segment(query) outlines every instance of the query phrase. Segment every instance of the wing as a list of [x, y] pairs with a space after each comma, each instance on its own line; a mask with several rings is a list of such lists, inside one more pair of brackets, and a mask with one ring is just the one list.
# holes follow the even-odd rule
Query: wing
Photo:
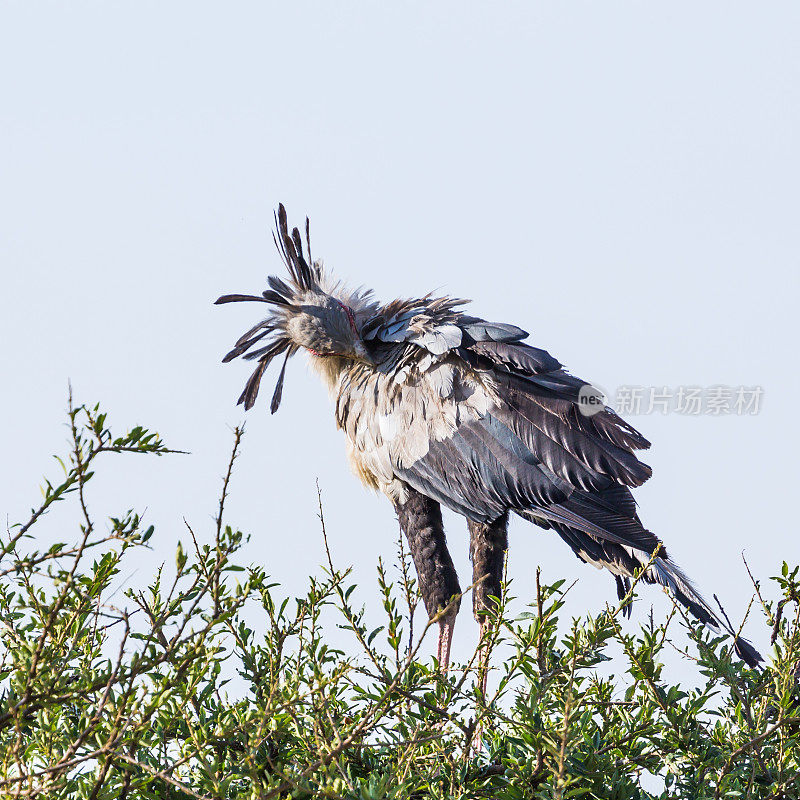
[[[587, 384], [565, 371], [557, 360], [544, 351], [522, 343], [525, 332], [514, 326], [492, 323], [462, 314], [445, 323], [459, 330], [452, 347], [437, 355], [426, 347], [416, 354], [417, 393], [429, 407], [421, 412], [432, 419], [442, 415], [444, 405], [454, 422], [444, 434], [431, 425], [426, 449], [413, 463], [394, 454], [393, 463], [398, 476], [450, 507], [478, 521], [489, 522], [508, 508], [523, 511], [572, 503], [573, 495], [599, 493], [614, 487], [640, 486], [650, 475], [650, 470], [634, 453], [650, 444], [609, 408], [587, 417], [580, 410], [579, 393]], [[629, 518], [632, 504], [618, 494], [605, 499], [622, 516]], [[399, 320], [376, 331], [376, 336], [399, 336]], [[440, 374], [447, 369], [450, 375], [443, 398]], [[409, 336], [404, 341], [416, 344]], [[415, 358], [413, 349], [407, 359]]]
[[[449, 341], [448, 348], [429, 330], [410, 333], [421, 312], [408, 309], [405, 317], [375, 328], [375, 340], [406, 345], [402, 358], [407, 397], [396, 402], [388, 413], [402, 417], [393, 437], [382, 443], [394, 475], [424, 494], [470, 519], [488, 523], [509, 509], [545, 528], [553, 529], [582, 561], [610, 571], [615, 577], [618, 594], [623, 599], [637, 570], [649, 564], [642, 579], [663, 585], [701, 621], [715, 627], [722, 623], [679, 568], [671, 561], [662, 542], [641, 524], [630, 489], [649, 479], [652, 470], [637, 458], [636, 451], [649, 448], [649, 441], [608, 407], [588, 417], [581, 412], [579, 394], [587, 383], [569, 374], [551, 354], [520, 341], [527, 335], [518, 328], [455, 314], [437, 331]], [[746, 650], [746, 643], [739, 639], [736, 646]]]
[[461, 316], [455, 309], [467, 301], [450, 298], [437, 298], [427, 295], [421, 299], [395, 301], [385, 306], [361, 327], [362, 340], [380, 343], [409, 344], [438, 356], [460, 347], [464, 338], [464, 330], [456, 323]]

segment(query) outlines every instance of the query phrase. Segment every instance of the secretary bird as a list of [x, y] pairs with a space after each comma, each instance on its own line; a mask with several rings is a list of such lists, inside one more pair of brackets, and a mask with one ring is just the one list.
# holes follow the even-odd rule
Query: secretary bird
[[382, 491], [392, 502], [410, 548], [426, 610], [439, 623], [438, 661], [446, 670], [461, 591], [443, 528], [441, 505], [467, 518], [473, 573], [473, 612], [483, 632], [496, 597], [500, 599], [510, 511], [558, 534], [581, 561], [612, 572], [620, 601], [628, 594], [635, 571], [645, 567], [643, 581], [662, 585], [702, 623], [733, 634], [737, 653], [752, 667], [762, 660], [758, 652], [715, 613], [668, 554], [661, 541], [641, 524], [631, 490], [648, 480], [652, 470], [634, 455], [650, 443], [610, 408], [601, 406], [591, 415], [580, 409], [581, 393], [592, 387], [567, 372], [548, 352], [524, 343], [527, 333], [514, 325], [488, 322], [459, 310], [467, 301], [431, 295], [379, 305], [368, 291], [346, 289], [312, 259], [308, 218], [305, 227], [306, 251], [297, 227], [290, 234], [284, 205], [279, 205], [274, 239], [289, 273], [288, 282], [272, 275], [262, 295], [229, 294], [218, 298], [217, 304], [251, 300], [272, 306], [269, 315], [241, 336], [223, 362], [242, 356], [258, 363], [238, 401], [248, 410], [254, 405], [265, 370], [278, 355], [284, 358], [270, 406], [273, 414], [280, 406], [287, 361], [303, 349], [331, 392], [338, 427], [344, 430], [349, 464], [365, 486]]

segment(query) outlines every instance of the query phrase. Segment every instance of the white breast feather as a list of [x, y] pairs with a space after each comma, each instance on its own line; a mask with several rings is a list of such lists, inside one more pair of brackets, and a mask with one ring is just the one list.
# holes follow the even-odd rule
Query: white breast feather
[[431, 441], [439, 441], [452, 436], [458, 423], [483, 416], [496, 399], [492, 388], [458, 361], [448, 358], [429, 361], [426, 370], [412, 369], [399, 371], [389, 375], [358, 366], [345, 369], [339, 377], [335, 391], [336, 397], [337, 422], [344, 431], [348, 441], [348, 455], [355, 474], [367, 485], [382, 490], [391, 497], [396, 497], [398, 489], [393, 467], [407, 467], [426, 455]]

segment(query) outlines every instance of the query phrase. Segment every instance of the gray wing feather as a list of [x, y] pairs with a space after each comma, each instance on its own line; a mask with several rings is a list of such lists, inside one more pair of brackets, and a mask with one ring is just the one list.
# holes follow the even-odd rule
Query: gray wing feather
[[442, 355], [461, 346], [463, 339], [463, 330], [456, 323], [460, 315], [453, 309], [464, 302], [455, 299], [426, 297], [418, 300], [398, 301], [379, 310], [373, 318], [366, 321], [361, 328], [362, 338], [366, 341], [376, 341], [388, 343], [407, 343], [423, 349], [435, 355]]
[[519, 327], [510, 324], [489, 322], [480, 318], [463, 315], [459, 315], [458, 326], [476, 342], [486, 341], [505, 342], [518, 341], [528, 337], [528, 333]]

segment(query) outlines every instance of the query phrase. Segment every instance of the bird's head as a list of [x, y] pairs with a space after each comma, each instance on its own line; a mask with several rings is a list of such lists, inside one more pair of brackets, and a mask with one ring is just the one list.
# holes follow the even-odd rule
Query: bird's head
[[[224, 363], [242, 354], [246, 360], [258, 360], [258, 365], [248, 382], [239, 400], [248, 410], [254, 404], [264, 372], [274, 358], [284, 353], [284, 360], [270, 408], [274, 414], [280, 403], [286, 364], [289, 358], [303, 348], [317, 358], [337, 357], [373, 364], [371, 356], [360, 334], [361, 327], [377, 308], [366, 291], [349, 292], [325, 274], [320, 261], [313, 261], [311, 257], [309, 222], [306, 218], [306, 244], [308, 260], [304, 254], [302, 238], [297, 227], [289, 234], [284, 206], [280, 203], [276, 219], [275, 243], [290, 274], [287, 282], [275, 276], [268, 276], [269, 288], [259, 296], [238, 294], [224, 295], [215, 304], [245, 301], [265, 302], [272, 307], [269, 316], [247, 331], [236, 343], [235, 347], [223, 358]], [[256, 342], [262, 346], [251, 351]]]
[[292, 342], [318, 357], [339, 356], [372, 363], [372, 360], [361, 338], [354, 309], [338, 298], [321, 289], [308, 292], [287, 312], [286, 331]]

